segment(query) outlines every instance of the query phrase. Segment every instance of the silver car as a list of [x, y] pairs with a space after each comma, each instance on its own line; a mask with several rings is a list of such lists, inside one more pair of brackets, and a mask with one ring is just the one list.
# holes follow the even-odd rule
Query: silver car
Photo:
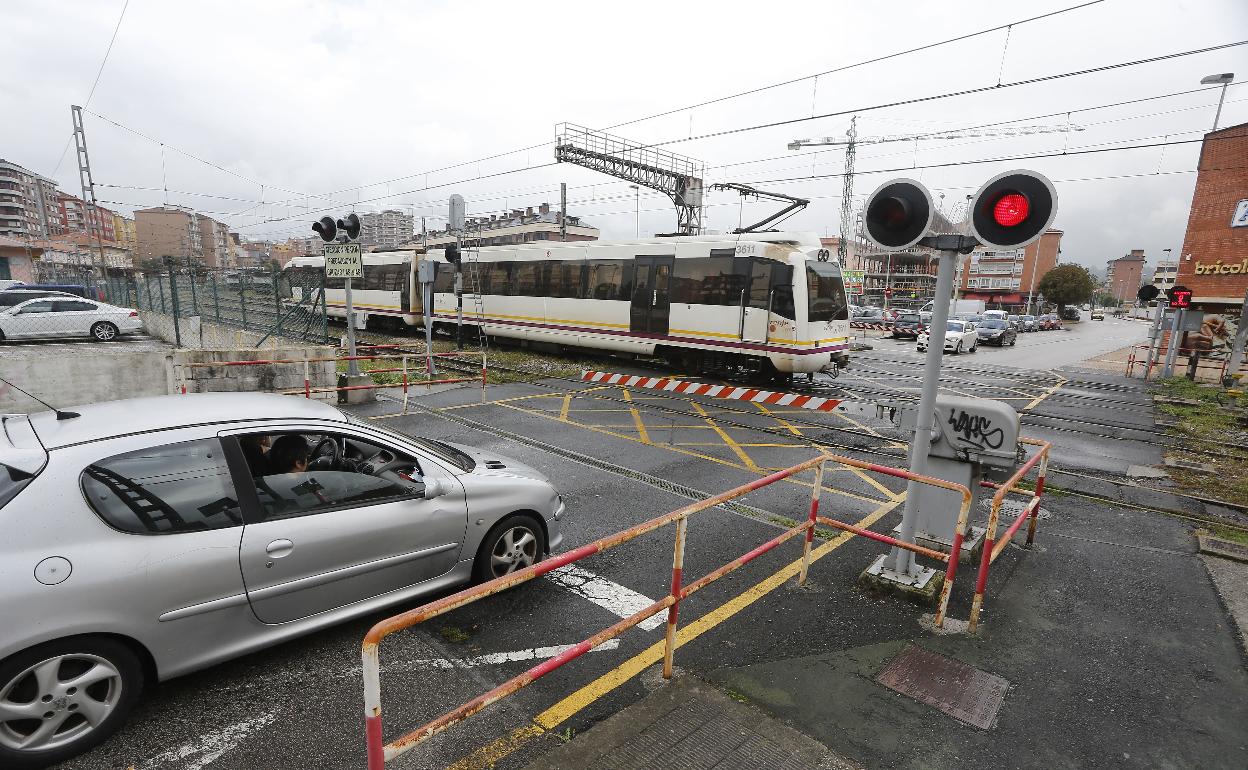
[[534, 563], [561, 544], [562, 499], [543, 475], [506, 457], [393, 432], [313, 400], [264, 394], [205, 394], [124, 400], [0, 420], [0, 646], [0, 768], [42, 767], [85, 751], [119, 729], [147, 681], [168, 679], [391, 605], [468, 582], [500, 576]]
[[142, 332], [143, 324], [136, 309], [125, 308], [70, 295], [53, 295], [27, 300], [6, 308], [0, 308], [0, 340], [11, 339], [86, 337], [101, 341], [111, 341], [123, 334]]

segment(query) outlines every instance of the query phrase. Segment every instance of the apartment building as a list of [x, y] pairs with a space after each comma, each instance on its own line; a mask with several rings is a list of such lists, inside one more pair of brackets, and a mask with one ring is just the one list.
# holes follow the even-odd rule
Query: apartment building
[[198, 216], [195, 212], [188, 208], [176, 206], [162, 206], [135, 211], [136, 233], [136, 261], [161, 259], [167, 256], [180, 261], [202, 261], [204, 257], [203, 238]]
[[53, 234], [52, 223], [57, 211], [57, 196], [56, 183], [15, 163], [0, 158], [0, 234], [26, 238], [46, 238]]
[[1143, 249], [1133, 249], [1126, 255], [1107, 262], [1106, 282], [1107, 290], [1113, 297], [1121, 302], [1134, 302], [1142, 282], [1143, 269], [1146, 259]]
[[414, 217], [399, 210], [385, 210], [380, 212], [358, 213], [361, 223], [361, 232], [358, 240], [361, 246], [386, 247], [395, 247], [411, 242], [414, 230]]
[[116, 237], [116, 242], [119, 246], [132, 252], [137, 248], [137, 241], [135, 225], [135, 220], [114, 212], [113, 215], [113, 231]]
[[1154, 269], [1152, 280], [1153, 285], [1163, 294], [1175, 285], [1179, 264], [1177, 260], [1172, 261], [1159, 261]]
[[55, 212], [52, 218], [51, 237], [75, 233], [85, 233], [93, 236], [98, 234], [102, 241], [116, 242], [114, 212], [97, 205], [90, 204], [78, 197], [62, 192], [57, 192], [55, 196], [56, 204]]
[[222, 268], [231, 266], [232, 260], [231, 240], [228, 226], [207, 216], [201, 214], [196, 216], [197, 224], [199, 230], [204, 264], [211, 268]]
[[1033, 302], [1041, 279], [1058, 264], [1062, 231], [1051, 227], [1035, 242], [1023, 248], [1002, 250], [978, 248], [959, 264], [958, 275], [955, 281], [962, 298], [983, 300], [991, 305], [1013, 309], [1025, 309], [1029, 302]]
[[1248, 167], [1243, 160], [1248, 154], [1248, 122], [1205, 134], [1198, 166], [1198, 173], [1175, 282], [1192, 290], [1194, 303], [1207, 312], [1238, 312], [1248, 291]]
[[[550, 204], [542, 203], [535, 212], [533, 207], [511, 210], [509, 214], [484, 216], [466, 219], [462, 242], [465, 247], [499, 245], [508, 245], [547, 240], [556, 241], [561, 239], [560, 214], [551, 210]], [[577, 216], [567, 216], [566, 241], [598, 240], [600, 233], [598, 228], [585, 224]], [[456, 242], [456, 233], [448, 230], [432, 231], [427, 234], [427, 242], [430, 249]], [[418, 234], [411, 242], [419, 246], [420, 238]]]

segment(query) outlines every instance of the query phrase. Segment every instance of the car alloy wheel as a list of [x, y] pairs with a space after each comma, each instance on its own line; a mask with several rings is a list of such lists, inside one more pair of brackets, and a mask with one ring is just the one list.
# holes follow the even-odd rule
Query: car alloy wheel
[[504, 576], [533, 565], [541, 559], [545, 550], [542, 529], [533, 517], [523, 514], [508, 518], [493, 527], [484, 540], [474, 567], [475, 576], [479, 580], [488, 580]]
[[116, 338], [119, 332], [118, 328], [110, 322], [98, 322], [91, 326], [90, 333], [95, 339], [101, 341], [110, 341]]
[[0, 665], [0, 766], [7, 768], [44, 767], [76, 755], [103, 741], [120, 726], [137, 700], [142, 684], [142, 670], [138, 660], [127, 646], [113, 640], [79, 637], [50, 643], [16, 654]]

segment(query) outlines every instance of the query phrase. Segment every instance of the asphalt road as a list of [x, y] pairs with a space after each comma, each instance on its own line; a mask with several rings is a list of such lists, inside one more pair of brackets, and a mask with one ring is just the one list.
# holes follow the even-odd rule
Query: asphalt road
[[[1012, 728], [989, 739], [958, 742], [977, 761], [1048, 767], [1058, 754], [1077, 766], [1098, 764], [1102, 736], [1115, 729], [1101, 704], [1118, 687], [1135, 706], [1130, 740], [1149, 749], [1136, 756], [1171, 757], [1156, 747], [1202, 741], [1210, 758], [1243, 759], [1244, 749], [1230, 726], [1244, 710], [1206, 707], [1206, 688], [1217, 681], [1237, 698], [1248, 693], [1233, 641], [1208, 583], [1183, 583], [1182, 605], [1200, 642], [1173, 628], [1159, 644], [1182, 661], [1158, 665], [1142, 612], [1110, 614], [1106, 607], [1119, 601], [1143, 608], [1155, 601], [1149, 553], [1184, 555], [1186, 528], [1172, 520], [1154, 519], [1129, 535], [1105, 527], [1131, 527], [1130, 520], [1111, 508], [1063, 508], [1059, 497], [1046, 502], [1045, 547], [1063, 555], [1047, 572], [1040, 555], [1007, 548], [988, 605], [985, 660], [1003, 667], [1021, 633], [1015, 628], [994, 645], [993, 628], [1009, 629], [1015, 607], [1038, 626], [1027, 633], [1029, 666], [1009, 675], [1020, 689]], [[718, 493], [815, 455], [810, 439], [861, 437], [865, 446], [903, 453], [885, 425], [844, 416], [699, 398], [676, 399], [634, 388], [590, 386], [556, 379], [491, 387], [485, 405], [477, 388], [454, 389], [418, 399], [421, 409], [403, 416], [396, 401], [379, 401], [356, 411], [393, 429], [478, 446], [548, 472], [568, 502], [565, 549], [582, 545], [688, 503], [688, 495]], [[61, 767], [195, 770], [364, 766], [359, 643], [379, 614], [152, 688], [127, 727], [102, 747]], [[673, 536], [670, 527], [586, 560], [558, 579], [544, 578], [387, 638], [381, 651], [385, 738], [393, 739], [515, 675], [561, 646], [579, 642], [668, 590]], [[785, 543], [687, 600], [680, 610], [686, 640], [675, 656], [678, 668], [698, 673], [733, 672], [923, 636], [918, 607], [869, 596], [852, 587], [856, 576], [885, 547], [858, 536], [819, 540], [809, 585], [799, 589], [791, 579], [799, 543]], [[517, 770], [550, 747], [575, 737], [661, 683], [654, 672], [663, 628], [635, 629], [401, 757], [394, 767]], [[1065, 376], [1034, 356], [1026, 371], [1009, 367], [998, 358], [1010, 349], [965, 355], [947, 362], [945, 388], [1003, 397], [1028, 418], [1058, 403], [1080, 422], [1029, 426], [1024, 433], [1046, 430], [1073, 459], [1115, 440], [1086, 431], [1112, 407], [1144, 424], [1145, 404], [1128, 384]], [[742, 499], [746, 509], [714, 508], [696, 515], [689, 524], [685, 574], [700, 576], [777, 534], [808, 510], [810, 474], [755, 490]], [[898, 523], [903, 486], [896, 480], [839, 466], [826, 476], [820, 512], [885, 533]], [[917, 387], [918, 355], [879, 345], [839, 380], [815, 384], [848, 397], [872, 398]], [[1095, 617], [1076, 613], [1089, 553], [1117, 540], [1134, 549], [1132, 595], [1085, 602]], [[1096, 350], [1099, 328], [1025, 335], [1020, 341], [1063, 361], [1074, 339]], [[1062, 719], [1033, 734], [1029, 709], [1052, 691], [1061, 691]], [[951, 617], [967, 617], [971, 581], [969, 568], [954, 590]], [[1060, 666], [1087, 627], [1097, 635], [1079, 648], [1093, 666]], [[1037, 638], [1056, 626], [1068, 627], [1069, 650], [1046, 648]], [[1044, 602], [1033, 602], [1015, 575], [1048, 579]], [[1187, 651], [1198, 646], [1215, 661], [1196, 678]], [[890, 719], [877, 700], [863, 703], [867, 721]], [[1095, 585], [1113, 586], [1111, 549]], [[1060, 740], [1061, 751], [1032, 752], [1029, 741]], [[1176, 709], [1152, 704], [1149, 692], [1174, 696]], [[1109, 648], [1116, 662], [1099, 658]]]

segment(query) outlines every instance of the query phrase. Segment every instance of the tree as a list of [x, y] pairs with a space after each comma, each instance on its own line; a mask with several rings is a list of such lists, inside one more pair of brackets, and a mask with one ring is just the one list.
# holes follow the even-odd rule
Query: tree
[[1087, 301], [1092, 295], [1095, 283], [1089, 271], [1083, 267], [1072, 263], [1054, 267], [1041, 278], [1037, 291], [1044, 296], [1047, 301], [1055, 303], [1059, 306], [1059, 310], [1069, 304], [1078, 304]]

